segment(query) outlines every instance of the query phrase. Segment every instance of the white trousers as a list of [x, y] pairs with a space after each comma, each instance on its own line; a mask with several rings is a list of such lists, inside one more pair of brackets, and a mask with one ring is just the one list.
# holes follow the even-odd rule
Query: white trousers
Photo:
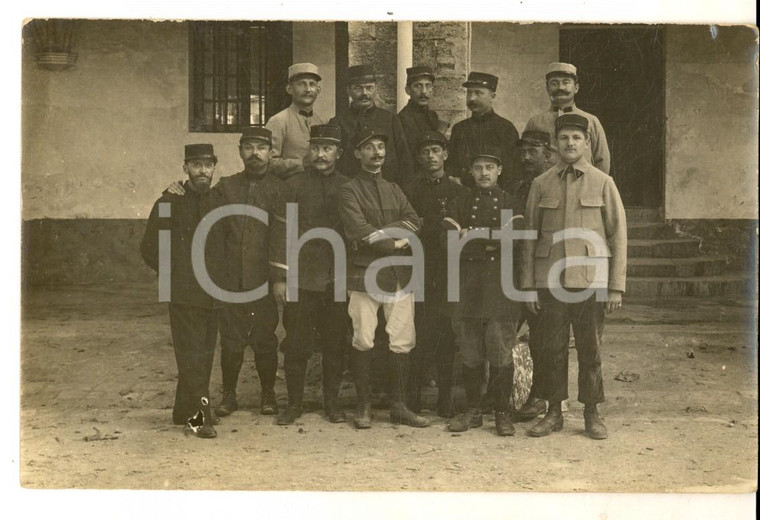
[[371, 294], [355, 291], [349, 291], [348, 312], [353, 324], [353, 347], [361, 352], [373, 349], [375, 332], [378, 324], [377, 311], [382, 306], [386, 322], [386, 331], [389, 337], [389, 347], [391, 352], [403, 354], [407, 354], [415, 347], [416, 337], [414, 321], [414, 299], [412, 293], [405, 295], [392, 303], [383, 303], [373, 298]]

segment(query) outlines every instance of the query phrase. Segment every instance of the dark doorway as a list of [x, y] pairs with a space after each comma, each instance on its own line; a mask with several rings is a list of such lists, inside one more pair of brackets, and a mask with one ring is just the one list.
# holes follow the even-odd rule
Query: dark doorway
[[563, 26], [560, 31], [560, 60], [577, 65], [580, 87], [576, 100], [578, 107], [597, 116], [605, 129], [611, 153], [611, 171], [626, 206], [662, 206], [664, 139], [664, 60], [663, 29], [659, 27], [593, 27]]

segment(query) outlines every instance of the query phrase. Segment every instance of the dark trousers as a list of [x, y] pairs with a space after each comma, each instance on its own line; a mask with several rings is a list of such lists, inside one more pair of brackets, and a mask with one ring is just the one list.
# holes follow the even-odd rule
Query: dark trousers
[[209, 397], [209, 385], [218, 329], [218, 318], [216, 310], [178, 304], [169, 304], [169, 312], [172, 338], [178, 372], [178, 380], [173, 411], [173, 423], [182, 425], [199, 410], [201, 397]]
[[603, 302], [597, 302], [594, 295], [579, 303], [565, 303], [556, 299], [548, 289], [539, 289], [538, 293], [540, 306], [537, 328], [540, 332], [538, 354], [534, 359], [535, 372], [539, 373], [537, 392], [537, 397], [552, 402], [559, 402], [568, 398], [569, 331], [572, 323], [578, 360], [578, 401], [589, 405], [604, 402], [604, 394], [602, 377], [600, 352], [605, 311]]
[[456, 353], [454, 332], [450, 317], [444, 314], [421, 311], [419, 303], [415, 312], [416, 344], [411, 353], [414, 364], [423, 367], [427, 367], [434, 361], [437, 366], [445, 365], [452, 366]]
[[262, 378], [262, 368], [265, 373], [262, 379], [262, 388], [273, 388], [277, 364], [277, 338], [275, 333], [279, 320], [277, 305], [273, 295], [269, 294], [260, 300], [243, 304], [226, 304], [221, 311], [220, 329], [222, 353], [221, 358], [223, 385], [225, 392], [236, 390], [238, 376], [243, 363], [245, 350], [248, 345], [253, 347], [258, 372]]
[[350, 328], [350, 319], [347, 314], [345, 302], [334, 302], [333, 291], [319, 292], [300, 289], [298, 302], [288, 302], [285, 306], [283, 314], [283, 323], [287, 336], [281, 347], [285, 354], [285, 371], [305, 366], [314, 351], [321, 351], [324, 376], [342, 375], [347, 346], [346, 342], [347, 332]]

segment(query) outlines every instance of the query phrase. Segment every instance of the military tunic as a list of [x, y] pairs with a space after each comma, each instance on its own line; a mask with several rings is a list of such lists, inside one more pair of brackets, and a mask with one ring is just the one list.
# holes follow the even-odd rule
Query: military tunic
[[341, 130], [343, 154], [339, 164], [339, 169], [351, 177], [361, 169], [359, 160], [353, 155], [355, 138], [360, 131], [370, 128], [388, 135], [385, 160], [382, 167], [383, 179], [389, 182], [393, 182], [405, 187], [413, 174], [413, 163], [406, 140], [402, 124], [397, 115], [379, 107], [374, 106], [365, 111], [352, 107], [343, 114], [335, 117], [330, 120], [329, 124], [340, 126]]
[[428, 108], [427, 106], [417, 105], [410, 100], [406, 106], [397, 114], [403, 127], [409, 151], [413, 156], [423, 134], [430, 131], [440, 131], [439, 126], [440, 124], [437, 112]]
[[272, 133], [272, 150], [269, 171], [284, 180], [295, 174], [303, 171], [303, 158], [309, 153], [310, 126], [325, 124], [324, 120], [317, 114], [312, 111], [309, 115], [304, 115], [298, 107], [292, 104], [287, 108], [272, 116], [265, 125]]
[[587, 150], [584, 156], [592, 165], [607, 174], [610, 174], [610, 153], [605, 132], [598, 118], [594, 115], [577, 108], [574, 104], [568, 107], [560, 109], [552, 108], [546, 111], [533, 115], [528, 121], [524, 130], [537, 130], [549, 133], [552, 139], [552, 143], [556, 148], [555, 123], [559, 113], [566, 114], [578, 114], [586, 117], [589, 122], [589, 130], [591, 146]]
[[499, 184], [502, 188], [508, 186], [515, 178], [518, 173], [518, 151], [517, 146], [519, 135], [514, 125], [508, 120], [497, 114], [490, 109], [481, 115], [474, 114], [469, 118], [455, 124], [452, 130], [449, 148], [449, 157], [446, 163], [446, 171], [451, 175], [460, 178], [465, 185], [472, 187], [474, 183], [470, 172], [471, 154], [477, 153], [481, 146], [490, 145], [499, 147], [502, 151], [502, 163], [503, 171], [499, 178]]

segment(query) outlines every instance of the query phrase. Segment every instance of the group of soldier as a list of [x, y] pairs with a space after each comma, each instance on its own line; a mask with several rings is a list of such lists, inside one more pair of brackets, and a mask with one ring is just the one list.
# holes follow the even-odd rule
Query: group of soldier
[[[542, 418], [527, 431], [530, 436], [542, 437], [563, 428], [562, 401], [568, 398], [568, 354], [571, 324], [578, 356], [578, 400], [584, 404], [585, 431], [592, 439], [605, 439], [608, 433], [596, 406], [604, 401], [600, 350], [605, 313], [620, 308], [625, 287], [626, 223], [622, 201], [609, 174], [610, 156], [600, 120], [573, 104], [579, 85], [576, 68], [568, 63], [550, 63], [545, 77], [552, 108], [531, 117], [521, 137], [511, 122], [493, 111], [498, 77], [472, 71], [463, 85], [471, 116], [454, 125], [447, 139], [448, 126], [430, 107], [436, 79], [431, 66], [407, 68], [406, 90], [410, 102], [397, 115], [376, 105], [376, 79], [372, 65], [353, 65], [347, 72], [350, 108], [327, 122], [312, 110], [320, 91], [321, 73], [312, 63], [292, 64], [287, 89], [293, 103], [262, 126], [243, 129], [238, 146], [245, 169], [210, 186], [217, 160], [211, 144], [187, 144], [183, 168], [189, 179], [171, 184], [153, 207], [141, 248], [146, 263], [159, 273], [170, 266], [170, 324], [179, 375], [172, 420], [205, 438], [217, 436], [213, 425], [238, 409], [237, 385], [246, 347], [252, 345], [261, 388], [261, 415], [278, 415], [277, 424], [292, 424], [302, 415], [307, 363], [315, 350], [321, 351], [324, 412], [330, 423], [347, 421], [338, 396], [348, 350], [356, 393], [353, 425], [361, 430], [372, 426], [373, 347], [387, 344], [390, 421], [418, 428], [431, 424], [422, 413], [421, 393], [433, 365], [438, 393], [436, 411], [455, 433], [482, 426], [484, 408], [493, 410], [497, 435], [515, 435], [514, 421]], [[509, 408], [514, 381], [513, 350], [521, 324], [527, 320], [533, 365], [533, 383], [526, 403], [516, 411]], [[239, 208], [214, 224], [206, 235], [204, 271], [227, 299], [212, 295], [199, 277], [194, 238], [214, 210], [224, 207]], [[221, 336], [222, 399], [213, 413], [209, 401], [209, 380], [218, 330]], [[460, 354], [467, 407], [458, 410], [451, 396], [456, 352]], [[274, 392], [279, 347], [283, 352], [288, 404], [281, 411]], [[517, 241], [507, 249], [499, 234], [506, 229], [536, 231], [535, 238]], [[502, 278], [513, 275], [518, 288], [535, 297], [522, 301], [502, 289]], [[424, 253], [423, 281], [416, 285], [411, 261], [418, 243]], [[305, 234], [318, 229], [332, 229], [341, 240], [307, 239]], [[292, 261], [287, 226], [297, 226], [297, 266]], [[451, 269], [458, 270], [459, 299], [449, 301]], [[283, 307], [284, 340], [277, 345], [278, 305]], [[568, 231], [579, 228], [593, 233], [601, 240], [587, 240]], [[298, 271], [296, 287], [286, 287], [289, 266]], [[459, 241], [458, 261], [450, 262], [451, 241]], [[345, 274], [335, 268], [338, 254], [347, 256]], [[297, 224], [287, 209], [288, 203], [297, 203]], [[551, 267], [569, 260], [559, 274]], [[256, 209], [263, 219], [239, 207]], [[587, 261], [573, 264], [572, 257], [582, 257]]]

